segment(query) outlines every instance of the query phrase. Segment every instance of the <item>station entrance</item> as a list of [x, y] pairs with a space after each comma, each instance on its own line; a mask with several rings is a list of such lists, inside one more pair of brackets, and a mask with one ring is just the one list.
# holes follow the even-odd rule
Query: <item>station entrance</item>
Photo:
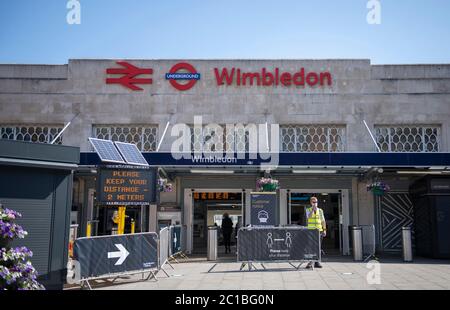
[[323, 239], [322, 244], [322, 249], [326, 254], [337, 255], [346, 253], [347, 248], [344, 243], [345, 235], [344, 237], [343, 220], [343, 195], [339, 192], [312, 192], [290, 191], [287, 198], [288, 204], [288, 218], [289, 224], [307, 226], [306, 222], [305, 209], [310, 206], [310, 197], [314, 196], [318, 198], [319, 208], [323, 209], [327, 228], [326, 235]]
[[243, 210], [245, 195], [241, 192], [232, 192], [212, 191], [210, 192], [194, 192], [193, 195], [193, 252], [195, 254], [206, 254], [207, 248], [207, 235], [209, 226], [216, 226], [218, 230], [218, 255], [225, 255], [225, 248], [223, 240], [222, 227], [222, 219], [225, 213], [228, 214], [233, 223], [233, 227], [231, 237], [231, 253], [228, 255], [235, 255], [237, 231], [243, 224]]

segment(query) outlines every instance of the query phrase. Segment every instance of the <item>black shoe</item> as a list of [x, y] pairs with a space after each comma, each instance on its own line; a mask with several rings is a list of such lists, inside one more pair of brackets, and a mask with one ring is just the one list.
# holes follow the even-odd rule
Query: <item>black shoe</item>
[[322, 264], [321, 266], [320, 262], [315, 262], [314, 265], [315, 268], [322, 268]]
[[306, 267], [306, 269], [311, 269], [312, 267], [312, 263], [308, 263]]

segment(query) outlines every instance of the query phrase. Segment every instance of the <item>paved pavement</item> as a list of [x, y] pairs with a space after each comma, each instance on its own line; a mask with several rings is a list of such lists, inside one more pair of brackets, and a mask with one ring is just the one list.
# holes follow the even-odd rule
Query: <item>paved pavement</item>
[[[347, 290], [357, 289], [372, 290], [406, 290], [427, 289], [450, 290], [450, 260], [436, 260], [416, 258], [413, 263], [404, 263], [398, 258], [381, 258], [375, 268], [363, 263], [354, 262], [348, 257], [334, 257], [324, 258], [323, 269], [308, 270], [302, 267], [297, 270], [285, 263], [277, 263], [265, 264], [266, 270], [262, 269], [257, 263], [259, 270], [253, 271], [246, 269], [240, 271], [240, 265], [232, 256], [221, 260], [209, 274], [208, 271], [214, 264], [201, 257], [196, 257], [183, 262], [172, 263], [173, 269], [167, 264], [164, 268], [169, 275], [168, 278], [161, 270], [157, 275], [158, 282], [153, 279], [142, 281], [140, 275], [125, 276], [118, 279], [113, 283], [110, 281], [98, 280], [91, 283], [94, 289], [123, 290], [156, 290], [160, 289], [171, 290], [194, 290], [198, 289], [211, 290], [248, 290], [252, 289], [261, 290], [314, 290], [318, 289]], [[378, 279], [375, 272], [378, 268], [380, 271]], [[366, 278], [372, 279], [370, 284]], [[77, 289], [75, 286], [67, 289]]]

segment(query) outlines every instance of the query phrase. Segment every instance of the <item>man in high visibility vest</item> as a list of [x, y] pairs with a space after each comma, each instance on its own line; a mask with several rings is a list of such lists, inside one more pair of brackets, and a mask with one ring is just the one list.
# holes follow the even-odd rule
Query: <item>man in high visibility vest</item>
[[[326, 223], [323, 211], [322, 209], [318, 207], [318, 200], [316, 197], [312, 196], [310, 200], [311, 207], [305, 208], [305, 220], [307, 228], [317, 228], [320, 232], [320, 242], [322, 245], [322, 240], [326, 235]], [[321, 262], [315, 262], [314, 267], [317, 268], [322, 268]], [[306, 268], [311, 268], [313, 264], [309, 263]]]

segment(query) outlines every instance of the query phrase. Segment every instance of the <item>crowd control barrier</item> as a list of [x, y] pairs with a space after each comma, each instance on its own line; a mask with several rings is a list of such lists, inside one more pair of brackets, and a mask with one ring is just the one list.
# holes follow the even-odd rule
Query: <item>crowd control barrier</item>
[[170, 227], [165, 227], [160, 230], [159, 235], [159, 247], [158, 256], [159, 258], [158, 269], [163, 271], [166, 275], [168, 277], [170, 277], [168, 273], [165, 271], [164, 267], [167, 263], [173, 270], [173, 267], [168, 260], [169, 258], [169, 249], [171, 237], [170, 234]]
[[[253, 227], [243, 227], [238, 230], [237, 253], [237, 260], [242, 263], [240, 271], [248, 264], [248, 270], [255, 269], [254, 263], [259, 263], [265, 269], [264, 263], [282, 262], [286, 262], [298, 270], [301, 265], [306, 262], [311, 263], [321, 261], [320, 235], [319, 230], [307, 228], [302, 226], [292, 227]], [[299, 262], [298, 266], [293, 265], [294, 262]]]
[[172, 260], [178, 263], [177, 258], [177, 257], [181, 257], [182, 258], [187, 259], [187, 257], [184, 253], [184, 246], [183, 239], [184, 241], [185, 231], [186, 231], [183, 226], [179, 225], [169, 226], [170, 235], [169, 250], [169, 261]]
[[159, 266], [158, 259], [158, 235], [152, 231], [147, 233], [86, 237], [76, 239], [74, 243], [73, 255], [74, 263], [76, 268], [75, 277], [80, 283], [82, 287], [86, 284], [91, 289], [89, 280], [104, 278], [114, 278], [114, 280], [120, 276], [132, 274], [150, 272], [147, 280], [152, 276], [156, 279], [155, 271], [157, 271]]
[[[147, 281], [151, 277], [157, 280], [156, 276], [161, 269], [168, 278], [169, 275], [164, 268], [166, 264], [173, 268], [168, 259], [173, 259], [176, 261], [175, 257], [188, 258], [184, 253], [183, 242], [185, 238], [186, 227], [178, 225], [176, 226], [163, 227], [158, 234], [154, 232], [142, 233], [88, 237], [79, 238], [74, 241], [73, 250], [73, 261], [70, 262], [68, 282], [75, 283], [79, 283], [83, 288], [86, 284], [91, 290], [90, 280], [105, 278], [114, 278], [114, 280], [121, 276], [125, 275], [150, 272]], [[75, 270], [72, 270], [72, 266], [75, 266]]]

